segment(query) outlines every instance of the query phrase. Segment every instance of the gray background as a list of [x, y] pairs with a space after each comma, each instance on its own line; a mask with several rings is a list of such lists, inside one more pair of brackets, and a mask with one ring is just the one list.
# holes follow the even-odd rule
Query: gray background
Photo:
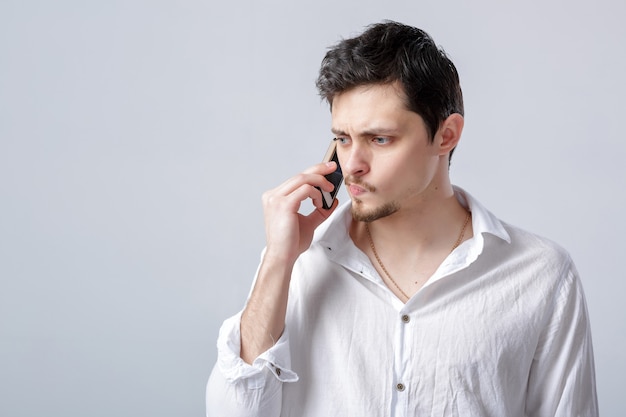
[[586, 290], [594, 337], [600, 405], [603, 416], [623, 416], [623, 390], [626, 385], [626, 333], [623, 266], [626, 206], [623, 196], [626, 146], [623, 139], [626, 56], [625, 6], [623, 1], [376, 1], [364, 0], [268, 1], [0, 1], [0, 416], [202, 416], [205, 383], [216, 356], [215, 341], [221, 321], [238, 310], [245, 299], [264, 241], [260, 194], [322, 158], [329, 138], [329, 111], [316, 95], [314, 79], [327, 46], [361, 31], [365, 25], [388, 17], [424, 28], [445, 48], [459, 68], [466, 101], [466, 129], [452, 166], [453, 181], [469, 190], [502, 219], [558, 241], [573, 254]]

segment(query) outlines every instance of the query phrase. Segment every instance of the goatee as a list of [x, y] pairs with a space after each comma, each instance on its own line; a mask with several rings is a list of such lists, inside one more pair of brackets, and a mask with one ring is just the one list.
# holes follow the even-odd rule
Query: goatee
[[357, 221], [369, 223], [384, 217], [386, 217], [394, 213], [399, 209], [398, 205], [394, 202], [389, 202], [384, 204], [369, 211], [359, 210], [359, 206], [361, 205], [361, 201], [357, 199], [354, 199], [351, 210], [352, 216], [355, 221]]

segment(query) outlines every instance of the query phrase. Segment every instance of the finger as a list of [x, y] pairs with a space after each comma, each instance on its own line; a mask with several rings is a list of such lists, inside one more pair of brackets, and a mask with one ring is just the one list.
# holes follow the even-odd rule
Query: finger
[[[310, 184], [309, 180], [319, 181], [320, 177], [330, 174], [337, 169], [337, 165], [334, 161], [330, 161], [314, 165], [304, 170], [299, 174], [291, 178], [284, 183], [287, 184], [293, 182], [303, 181]], [[320, 183], [315, 183], [314, 186], [320, 186]]]
[[315, 214], [317, 212], [321, 215], [323, 219], [327, 218], [335, 209], [338, 205], [338, 200], [333, 198], [332, 206], [327, 209], [324, 208], [323, 199], [322, 193], [317, 190], [319, 195], [318, 197], [312, 198], [312, 202], [315, 208], [308, 216]]
[[301, 202], [309, 198], [316, 209], [323, 207], [323, 198], [322, 194], [320, 190], [314, 186], [307, 184], [300, 187], [288, 196], [298, 200]]
[[320, 225], [324, 221], [333, 213], [338, 206], [339, 203], [337, 199], [335, 199], [332, 205], [329, 209], [325, 209], [321, 207], [318, 207], [306, 216], [305, 215], [306, 223], [314, 229]]
[[320, 190], [309, 184], [303, 184], [286, 195], [276, 192], [269, 192], [263, 195], [264, 206], [276, 209], [280, 207], [289, 212], [297, 212], [300, 208], [302, 201], [307, 199], [311, 199], [315, 207], [321, 207], [322, 203], [322, 196]]
[[325, 162], [317, 164], [316, 164], [304, 170], [303, 173], [315, 173], [325, 175], [330, 173], [337, 169], [337, 167], [336, 162], [332, 161], [327, 161], [329, 162]]
[[323, 204], [321, 207], [317, 207], [316, 211], [319, 211], [321, 215], [325, 218], [329, 217], [332, 213], [337, 207], [339, 203], [338, 199], [335, 198], [330, 208], [326, 209], [323, 208]]
[[328, 172], [323, 174], [318, 172], [303, 172], [290, 178], [273, 190], [276, 193], [282, 195], [287, 195], [293, 192], [300, 187], [305, 184], [319, 187], [326, 191], [332, 191], [334, 188], [333, 184], [323, 176], [334, 171], [332, 169]]

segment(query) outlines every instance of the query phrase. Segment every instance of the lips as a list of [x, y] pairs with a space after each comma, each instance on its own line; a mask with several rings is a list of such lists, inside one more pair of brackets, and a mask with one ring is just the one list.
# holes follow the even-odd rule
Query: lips
[[373, 185], [366, 182], [360, 178], [355, 176], [347, 176], [344, 181], [349, 194], [353, 197], [361, 196], [366, 193], [372, 193], [376, 191], [376, 189]]
[[360, 186], [354, 184], [350, 184], [348, 187], [349, 193], [353, 196], [358, 196], [368, 191], [364, 188]]

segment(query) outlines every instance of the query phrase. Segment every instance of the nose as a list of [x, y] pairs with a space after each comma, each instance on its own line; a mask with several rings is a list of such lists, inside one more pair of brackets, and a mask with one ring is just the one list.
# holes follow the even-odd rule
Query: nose
[[340, 146], [338, 149], [338, 155], [343, 174], [346, 176], [350, 175], [355, 176], [363, 176], [369, 171], [369, 167], [367, 151], [364, 147], [357, 143], [353, 143], [348, 147], [343, 150]]

